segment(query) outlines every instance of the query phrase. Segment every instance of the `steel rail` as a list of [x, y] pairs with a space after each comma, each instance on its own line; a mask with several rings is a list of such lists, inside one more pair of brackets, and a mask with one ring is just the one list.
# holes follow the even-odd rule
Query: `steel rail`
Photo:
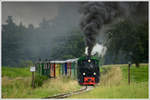
[[53, 98], [57, 99], [61, 99], [69, 97], [73, 95], [78, 94], [91, 90], [93, 88], [88, 87], [90, 86], [86, 86], [81, 89], [67, 93], [55, 95], [54, 96], [50, 96], [42, 99], [55, 99]]

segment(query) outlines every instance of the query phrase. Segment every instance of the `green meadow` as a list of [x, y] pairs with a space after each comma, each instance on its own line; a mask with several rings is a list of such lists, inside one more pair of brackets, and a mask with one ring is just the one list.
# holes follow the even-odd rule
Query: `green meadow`
[[57, 94], [63, 93], [67, 93], [71, 91], [76, 90], [82, 87], [78, 85], [77, 81], [71, 78], [65, 77], [59, 77], [55, 79], [49, 79], [44, 81], [42, 86], [34, 88], [34, 90], [31, 86], [31, 77], [32, 75], [29, 69], [30, 68], [16, 68], [6, 67], [2, 67], [2, 98], [43, 98]]
[[[131, 82], [147, 82], [148, 80], [148, 66], [146, 63], [145, 65], [143, 64], [139, 67], [141, 68], [136, 68], [135, 65], [131, 66], [130, 69], [131, 78]], [[123, 75], [126, 80], [127, 80], [128, 77], [127, 76], [128, 73], [127, 72], [128, 68], [125, 66], [121, 67], [122, 69]]]
[[127, 77], [128, 73], [128, 69], [127, 65], [115, 65], [103, 66], [103, 68], [108, 67], [110, 69], [106, 74], [102, 74], [101, 77], [101, 81], [99, 85], [97, 86], [92, 90], [85, 93], [79, 95], [75, 95], [69, 98], [93, 98], [91, 99], [97, 98], [95, 99], [102, 98], [100, 99], [104, 98], [108, 99], [113, 98], [126, 98], [124, 99], [131, 98], [148, 98], [148, 66], [147, 64], [143, 64], [138, 68], [136, 68], [135, 65], [132, 65], [131, 70], [131, 83], [132, 84], [128, 85], [128, 81]]
[[7, 77], [11, 78], [22, 77], [30, 77], [31, 75], [30, 69], [25, 67], [24, 68], [12, 67], [2, 67], [2, 77], [6, 76]]
[[[128, 83], [127, 76], [128, 68], [126, 64], [124, 65], [106, 65], [101, 67], [100, 70], [101, 74], [101, 78], [100, 82], [93, 90], [80, 94], [72, 96], [68, 98], [90, 98], [94, 99], [95, 98], [100, 99], [104, 98], [108, 99], [115, 98], [148, 98], [148, 66], [147, 64], [143, 64], [138, 68], [137, 68], [133, 65], [132, 64], [131, 71], [131, 83], [129, 86]], [[67, 77], [58, 77], [55, 79], [48, 79], [43, 81], [43, 85], [35, 88], [33, 89], [31, 86], [31, 73], [28, 68], [20, 68], [2, 67], [2, 98], [43, 98], [54, 95], [62, 93], [66, 93], [72, 91], [82, 88], [77, 82], [77, 80]]]

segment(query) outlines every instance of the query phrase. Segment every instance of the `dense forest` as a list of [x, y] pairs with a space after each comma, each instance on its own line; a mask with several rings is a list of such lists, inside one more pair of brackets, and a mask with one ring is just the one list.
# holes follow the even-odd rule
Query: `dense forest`
[[[139, 66], [139, 63], [144, 62], [142, 63], [147, 63], [148, 61], [148, 21], [145, 21], [145, 20], [139, 23], [134, 23], [129, 20], [123, 20], [125, 21], [120, 21], [120, 22], [114, 25], [113, 26], [109, 31], [108, 29], [108, 37], [109, 41], [107, 42], [108, 52], [107, 50], [108, 54], [113, 54], [114, 58], [114, 62], [116, 62], [121, 61], [119, 62], [125, 61], [129, 61], [136, 64], [136, 66]], [[127, 60], [122, 60], [119, 58], [123, 58], [121, 56], [124, 56], [124, 59], [126, 59]]]
[[[55, 37], [54, 38], [51, 30], [54, 26], [51, 25], [49, 21], [43, 19], [40, 24], [39, 27], [35, 27], [31, 24], [26, 27], [21, 21], [19, 25], [18, 25], [14, 23], [13, 18], [12, 16], [8, 16], [6, 23], [2, 25], [2, 65], [5, 66], [18, 66], [22, 67], [25, 66], [30, 65], [36, 61], [40, 58], [42, 59], [57, 60], [61, 60], [75, 58], [79, 57], [84, 55], [85, 49], [84, 37], [82, 33], [79, 28], [73, 28], [68, 31], [67, 35], [62, 35]], [[130, 60], [138, 65], [141, 62], [148, 62], [148, 24], [147, 22], [143, 22], [139, 24], [134, 24], [127, 20], [124, 20], [112, 26], [112, 28], [106, 33], [108, 40], [106, 45], [108, 49], [105, 56], [104, 57], [104, 64], [119, 63], [126, 63]], [[53, 40], [50, 40], [49, 37], [53, 37]]]
[[2, 25], [2, 65], [7, 66], [25, 66], [26, 62], [27, 64], [31, 64], [39, 59], [39, 58], [44, 59], [55, 60], [75, 58], [80, 56], [84, 54], [84, 47], [85, 49], [83, 37], [79, 29], [73, 28], [74, 29], [67, 31], [69, 32], [65, 34], [62, 32], [64, 34], [60, 34], [60, 36], [53, 36], [54, 26], [52, 26], [48, 20], [43, 19], [39, 26], [35, 28], [34, 25], [30, 24], [27, 28], [21, 21], [19, 25], [16, 25], [13, 20], [13, 18], [12, 16], [8, 16], [7, 23]]

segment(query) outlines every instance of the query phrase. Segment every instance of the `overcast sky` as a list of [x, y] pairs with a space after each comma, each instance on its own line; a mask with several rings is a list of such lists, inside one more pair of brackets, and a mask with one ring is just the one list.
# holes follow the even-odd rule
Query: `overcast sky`
[[61, 12], [60, 12], [62, 8], [62, 7], [67, 6], [67, 9], [73, 9], [78, 7], [76, 3], [60, 2], [2, 2], [2, 21], [3, 25], [5, 23], [8, 16], [13, 16], [14, 21], [18, 24], [21, 20], [26, 26], [29, 24], [34, 24], [36, 27], [41, 22], [43, 18], [50, 20], [52, 20], [56, 18], [59, 14], [59, 13], [63, 13]]

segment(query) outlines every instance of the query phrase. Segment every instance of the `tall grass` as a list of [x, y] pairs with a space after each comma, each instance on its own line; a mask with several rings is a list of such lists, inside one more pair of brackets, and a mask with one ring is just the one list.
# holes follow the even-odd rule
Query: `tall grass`
[[[33, 89], [31, 86], [31, 75], [32, 77], [30, 70], [29, 72], [29, 68], [12, 68], [4, 67], [6, 68], [2, 68], [2, 75], [3, 73], [2, 82], [2, 98], [44, 98], [48, 96], [50, 96], [61, 93], [65, 93], [71, 91], [76, 90], [82, 87], [78, 85], [77, 81], [72, 79], [72, 78], [63, 77], [59, 77], [54, 79], [42, 80], [43, 84], [39, 87]], [[40, 76], [39, 79], [41, 79]], [[37, 81], [39, 82], [38, 79]]]
[[2, 77], [5, 76], [12, 78], [21, 77], [26, 77], [31, 76], [30, 68], [28, 67], [24, 68], [26, 67], [21, 68], [17, 67], [2, 67]]
[[148, 98], [148, 84], [146, 83], [131, 83], [131, 85], [130, 86], [126, 84], [122, 84], [117, 86], [118, 85], [114, 86], [116, 85], [110, 86], [103, 86], [97, 87], [91, 91], [87, 92], [83, 94], [73, 96], [72, 98], [98, 98], [96, 99], [101, 98], [108, 98], [106, 99], [115, 98], [127, 98], [125, 99], [130, 98]]
[[[127, 65], [112, 65], [110, 66], [105, 66], [100, 68], [101, 76], [100, 83], [101, 84], [97, 86], [91, 91], [78, 95], [73, 96], [70, 98], [148, 98], [148, 65], [141, 65], [141, 67], [137, 68], [133, 65], [131, 68], [131, 83], [132, 84], [128, 85], [127, 80]], [[60, 93], [64, 93], [81, 88], [82, 87], [78, 85], [77, 81], [72, 79], [68, 77], [59, 77], [55, 79], [53, 79], [43, 80], [43, 83], [41, 87], [38, 87], [34, 89], [31, 86], [31, 73], [28, 68], [16, 68], [2, 67], [2, 98], [43, 98], [49, 96], [55, 95]]]
[[107, 71], [107, 73], [103, 74], [101, 74], [101, 80], [100, 85], [95, 88], [91, 91], [78, 95], [75, 95], [70, 98], [108, 98], [106, 99], [115, 98], [148, 98], [148, 75], [147, 77], [148, 71], [148, 65], [143, 65], [139, 68], [135, 68], [133, 65], [131, 72], [132, 80], [130, 85], [128, 85], [127, 76], [127, 65], [111, 65], [111, 70]]
[[[44, 82], [44, 81], [48, 79], [48, 76], [40, 75], [37, 73], [35, 74], [35, 78], [34, 82], [35, 88], [38, 87], [42, 86]], [[31, 83], [31, 85], [32, 85], [32, 84]]]
[[34, 88], [36, 89], [31, 88], [31, 78], [29, 77], [24, 78], [20, 79], [10, 79], [7, 77], [3, 77], [2, 80], [2, 97], [5, 98], [43, 98], [49, 96], [50, 96], [61, 93], [66, 93], [80, 88], [82, 87], [78, 85], [77, 81], [73, 80], [68, 80], [70, 81], [64, 82], [65, 81], [61, 78], [53, 79], [49, 79], [43, 82], [45, 83], [40, 87]]
[[[147, 82], [148, 80], [148, 65], [142, 65], [138, 68], [134, 66], [136, 65], [132, 65], [130, 68], [130, 72], [131, 82]], [[126, 66], [122, 66], [124, 67], [121, 67], [123, 74], [124, 77], [127, 81], [128, 77], [128, 67]]]

